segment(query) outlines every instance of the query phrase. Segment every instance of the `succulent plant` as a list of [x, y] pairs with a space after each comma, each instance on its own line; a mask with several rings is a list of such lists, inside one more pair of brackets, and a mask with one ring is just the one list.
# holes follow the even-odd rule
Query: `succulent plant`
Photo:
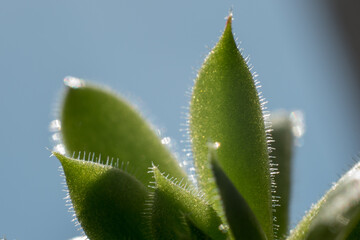
[[[293, 123], [288, 114], [279, 114], [269, 118], [264, 99], [258, 89], [259, 84], [246, 59], [241, 54], [232, 33], [232, 14], [229, 15], [221, 38], [206, 58], [199, 72], [192, 92], [188, 122], [188, 129], [194, 161], [195, 176], [189, 175], [182, 169], [177, 160], [151, 126], [131, 104], [111, 90], [71, 77], [65, 78], [66, 89], [60, 115], [62, 140], [64, 148], [58, 147], [53, 153], [61, 162], [68, 190], [68, 200], [87, 239], [247, 239], [262, 240], [287, 239], [291, 240], [312, 239], [360, 239], [360, 165], [358, 164], [345, 174], [305, 216], [294, 230], [289, 232], [288, 210], [291, 182], [291, 161], [293, 142]], [[60, 125], [59, 121], [52, 124]]]

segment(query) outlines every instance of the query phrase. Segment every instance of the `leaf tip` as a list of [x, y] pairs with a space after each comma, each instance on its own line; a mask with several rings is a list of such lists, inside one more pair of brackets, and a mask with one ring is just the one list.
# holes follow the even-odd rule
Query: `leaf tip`
[[210, 164], [210, 166], [214, 166], [212, 165], [217, 164], [217, 151], [221, 145], [219, 142], [209, 142], [207, 143], [208, 149], [208, 157]]
[[62, 156], [59, 152], [55, 151], [51, 151], [51, 156], [54, 156], [58, 158], [58, 157]]
[[231, 29], [233, 17], [233, 12], [232, 7], [229, 11], [229, 13], [227, 17], [224, 19], [228, 19], [227, 20], [225, 28], [226, 29], [230, 28]]
[[82, 79], [71, 76], [66, 76], [68, 77], [65, 77], [63, 81], [65, 86], [66, 86], [73, 89], [77, 89], [85, 86], [85, 81]]
[[69, 160], [73, 160], [73, 159], [66, 157], [63, 153], [56, 151], [51, 151], [51, 157], [54, 156], [59, 160], [63, 168], [65, 167], [63, 166], [67, 165], [65, 164], [69, 162]]

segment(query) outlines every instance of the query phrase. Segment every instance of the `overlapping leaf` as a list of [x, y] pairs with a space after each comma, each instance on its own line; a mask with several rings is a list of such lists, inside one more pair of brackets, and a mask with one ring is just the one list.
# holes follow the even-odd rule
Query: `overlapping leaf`
[[237, 190], [233, 184], [223, 171], [217, 162], [216, 157], [216, 149], [210, 147], [209, 152], [210, 150], [209, 158], [214, 176], [222, 202], [228, 224], [229, 224], [231, 232], [235, 239], [260, 240], [266, 240], [267, 238], [254, 214], [246, 201]]
[[154, 166], [153, 171], [155, 179], [155, 187], [151, 201], [151, 207], [149, 210], [150, 223], [153, 239], [227, 239], [227, 233], [220, 230], [219, 227], [222, 223], [220, 218], [212, 207], [203, 199], [198, 195], [196, 189], [187, 189], [172, 181], [163, 176], [158, 169]]
[[146, 235], [144, 235], [145, 223], [143, 220], [144, 202], [148, 195], [148, 190], [143, 184], [131, 175], [120, 169], [87, 161], [79, 160], [68, 158], [58, 153], [54, 153], [61, 163], [66, 177], [66, 181], [77, 218], [88, 238], [93, 240], [106, 239], [144, 239]]

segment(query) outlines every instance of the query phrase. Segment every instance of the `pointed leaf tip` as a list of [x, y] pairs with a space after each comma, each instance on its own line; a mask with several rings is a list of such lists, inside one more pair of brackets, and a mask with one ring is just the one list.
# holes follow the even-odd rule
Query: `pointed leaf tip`
[[228, 16], [227, 19], [227, 21], [225, 27], [225, 29], [230, 28], [230, 31], [232, 26], [233, 14], [231, 10]]

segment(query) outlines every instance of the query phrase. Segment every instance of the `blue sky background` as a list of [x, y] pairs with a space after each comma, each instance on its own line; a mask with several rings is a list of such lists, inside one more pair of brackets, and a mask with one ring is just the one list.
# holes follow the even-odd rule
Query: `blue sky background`
[[355, 88], [351, 83], [354, 75], [344, 52], [343, 43], [331, 19], [320, 2], [308, 1], [263, 0], [221, 1], [155, 1], [33, 0], [1, 0], [0, 5], [0, 82], [0, 152], [0, 236], [5, 235], [9, 239], [67, 239], [79, 235], [71, 221], [72, 217], [67, 211], [58, 168], [61, 164], [54, 158], [49, 158], [50, 152], [45, 148], [52, 148], [51, 135], [48, 129], [49, 122], [56, 117], [63, 87], [63, 78], [69, 75], [91, 80], [114, 88], [138, 105], [148, 118], [176, 142], [178, 152], [184, 147], [180, 142], [183, 138], [179, 130], [185, 121], [182, 117], [188, 102], [185, 92], [189, 90], [204, 58], [217, 41], [225, 25], [224, 18], [232, 6], [234, 11], [233, 29], [245, 53], [249, 55], [263, 85], [262, 92], [269, 102], [268, 109], [302, 110], [306, 117], [306, 133], [303, 139], [303, 147], [297, 148], [294, 163], [294, 185], [291, 209], [291, 221], [293, 226], [302, 217], [304, 212], [355, 162], [351, 159], [359, 152], [359, 118]]

